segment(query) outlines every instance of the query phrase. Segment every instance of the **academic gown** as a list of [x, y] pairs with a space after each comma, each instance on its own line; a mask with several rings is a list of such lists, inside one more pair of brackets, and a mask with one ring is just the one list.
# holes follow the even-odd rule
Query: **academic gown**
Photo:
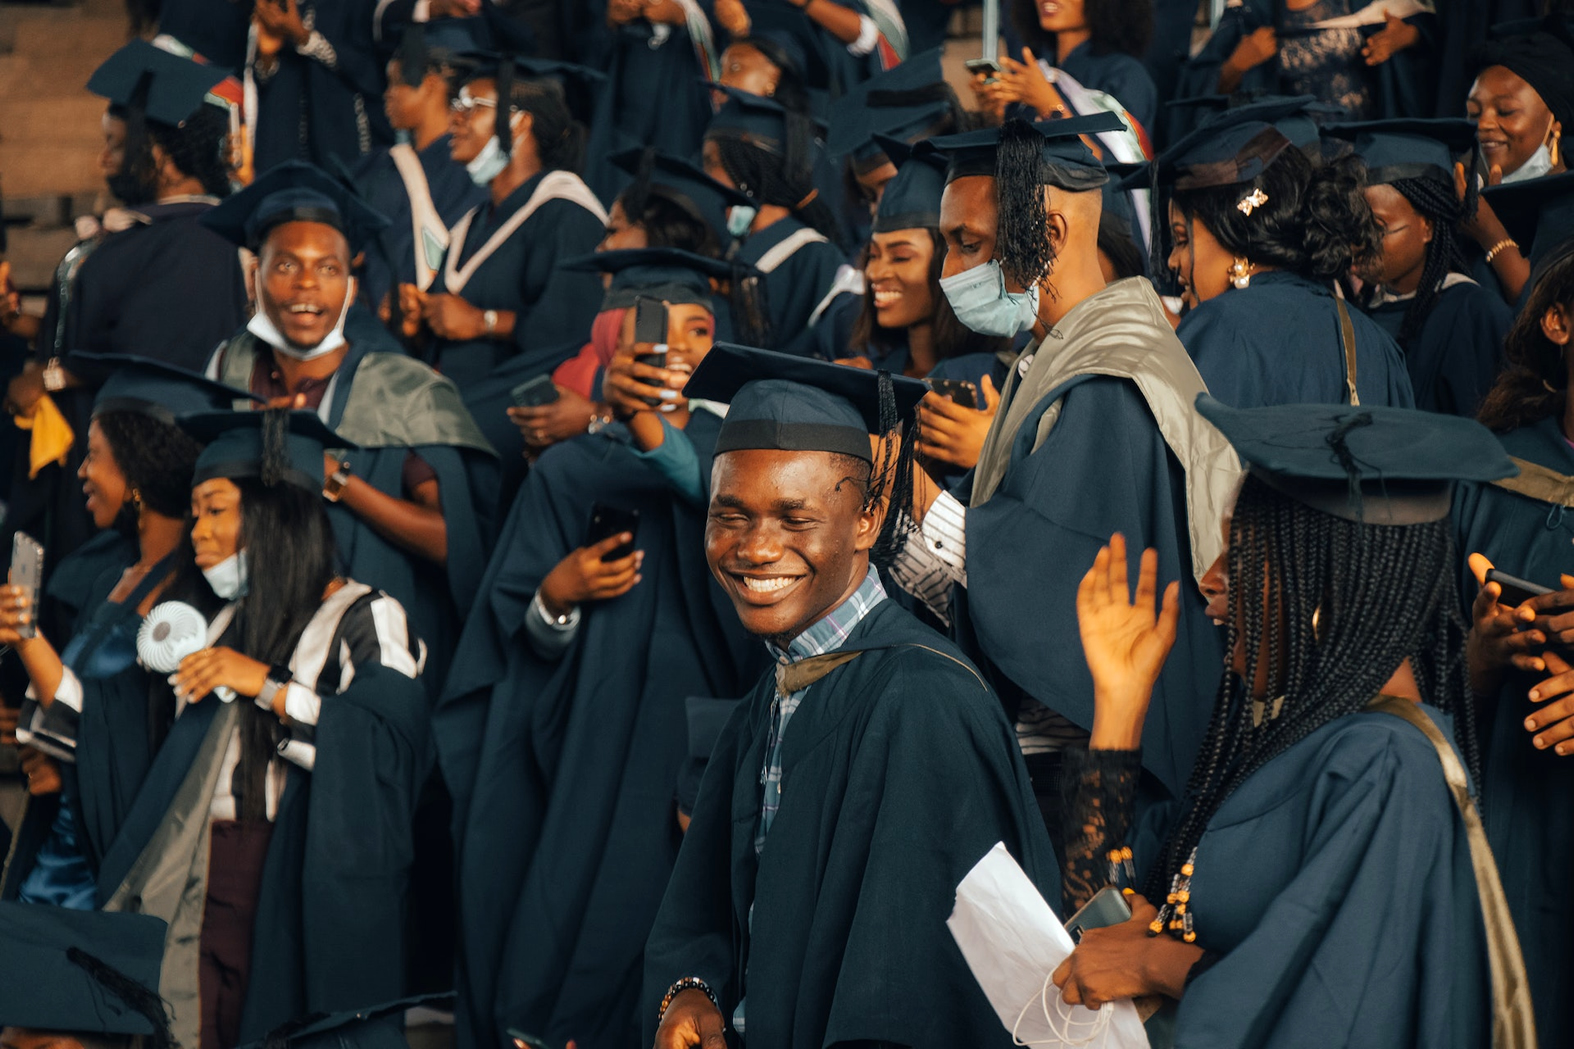
[[713, 4], [708, 0], [689, 0], [681, 4], [688, 18], [688, 25], [655, 25], [641, 18], [609, 30], [610, 62], [604, 71], [608, 82], [599, 89], [587, 150], [586, 182], [608, 207], [632, 178], [605, 159], [625, 149], [653, 146], [669, 156], [688, 157], [697, 154], [713, 112], [707, 82], [715, 78], [721, 49], [712, 33]]
[[158, 7], [158, 32], [170, 35], [214, 64], [239, 76], [245, 66], [247, 42], [253, 4], [252, 0], [160, 0]]
[[[821, 234], [790, 216], [746, 237], [737, 257], [760, 271], [757, 288], [771, 331], [770, 345], [762, 347], [797, 356], [815, 356], [817, 351], [816, 330], [809, 321], [832, 291], [838, 271], [844, 262], [840, 251]], [[726, 310], [727, 329], [718, 333], [718, 341], [735, 338], [743, 325]]]
[[[1494, 290], [1464, 279], [1440, 291], [1412, 345], [1403, 351], [1418, 409], [1473, 418], [1501, 368], [1503, 340], [1515, 317], [1514, 313]], [[1389, 301], [1366, 308], [1365, 312], [1397, 342], [1411, 299]]]
[[[1418, 729], [1389, 714], [1370, 711], [1337, 719], [1286, 750], [1244, 781], [1222, 804], [1198, 843], [1188, 905], [1196, 921], [1197, 945], [1224, 956], [1188, 983], [1176, 1017], [1175, 1044], [1179, 1049], [1297, 1049], [1338, 1045], [1472, 1049], [1490, 1044], [1491, 997], [1484, 924], [1464, 825], [1444, 778], [1436, 750]], [[1451, 738], [1452, 719], [1424, 704], [1421, 709]]]
[[760, 778], [772, 722], [775, 676], [767, 674], [734, 713], [717, 743], [646, 952], [641, 1044], [652, 1044], [659, 1000], [674, 980], [697, 975], [714, 990], [729, 1021], [741, 997], [746, 997], [746, 1045], [803, 1049], [873, 1041], [903, 1046], [1010, 1046], [1011, 1039], [970, 972], [944, 923], [954, 907], [956, 885], [997, 841], [1003, 841], [1047, 899], [1059, 899], [1059, 874], [1014, 737], [990, 688], [956, 648], [889, 600], [876, 605], [853, 629], [839, 652], [862, 654], [810, 686], [782, 738], [782, 799], [760, 854], [754, 846], [761, 805]]
[[[1492, 705], [1481, 714], [1489, 729], [1483, 758], [1483, 816], [1524, 953], [1541, 1046], [1566, 1046], [1574, 1039], [1574, 1027], [1566, 1007], [1567, 992], [1574, 984], [1574, 917], [1566, 890], [1574, 876], [1574, 814], [1567, 802], [1574, 794], [1574, 761], [1534, 747], [1523, 722], [1539, 705], [1528, 700], [1528, 691], [1546, 675], [1510, 670]], [[1479, 588], [1464, 561], [1469, 553], [1481, 552], [1502, 572], [1557, 588], [1561, 573], [1574, 573], [1574, 511], [1491, 484], [1465, 484], [1456, 495], [1454, 514], [1460, 561], [1460, 589], [1466, 616]], [[1499, 436], [1507, 453], [1565, 476], [1574, 474], [1574, 455], [1555, 417]]]
[[[472, 603], [484, 566], [496, 497], [497, 465], [495, 455], [465, 410], [452, 384], [402, 353], [374, 317], [353, 307], [345, 329], [350, 348], [319, 411], [328, 427], [360, 447], [343, 453], [351, 463], [352, 474], [393, 498], [409, 498], [402, 484], [406, 456], [413, 451], [436, 473], [447, 534], [447, 561], [440, 566], [401, 548], [375, 530], [365, 519], [341, 504], [326, 504], [342, 566], [347, 574], [389, 593], [405, 608], [413, 631], [428, 645], [428, 674], [422, 680], [435, 698], [457, 642], [462, 614]], [[271, 351], [248, 332], [242, 332], [216, 350], [208, 373], [240, 388], [251, 389], [255, 357]]]
[[[213, 346], [246, 321], [248, 304], [237, 248], [197, 221], [216, 203], [212, 198], [187, 198], [133, 209], [131, 227], [81, 245], [86, 254], [70, 284], [64, 309], [57, 293], [51, 294], [42, 325], [37, 356], [42, 363], [57, 355], [73, 370], [72, 352], [145, 356], [192, 370], [200, 370]], [[96, 384], [91, 383], [50, 394], [73, 431], [74, 441], [63, 465], [46, 465], [34, 479], [29, 477], [27, 440], [21, 443], [13, 466], [12, 489], [0, 538], [7, 550], [15, 531], [26, 531], [45, 545], [48, 571], [95, 534], [85, 506], [76, 472], [85, 454]], [[96, 369], [84, 368], [82, 378], [94, 379]]]
[[386, 80], [373, 38], [373, 23], [377, 0], [300, 0], [301, 17], [327, 42], [327, 50], [309, 56], [285, 45], [272, 75], [255, 77], [259, 105], [254, 126], [254, 164], [257, 175], [288, 159], [306, 160], [332, 171], [334, 158], [350, 167], [377, 147], [391, 144], [393, 136], [381, 102]]
[[[364, 650], [366, 636], [382, 639], [382, 632], [368, 625], [375, 590], [335, 619], [319, 615], [309, 624], [291, 661], [292, 668], [327, 665], [312, 683], [323, 702], [314, 731], [315, 761], [312, 771], [284, 762], [285, 781], [265, 859], [256, 911], [249, 983], [240, 1028], [241, 1043], [257, 1040], [292, 1019], [389, 1001], [403, 992], [406, 888], [412, 852], [410, 829], [416, 798], [432, 759], [426, 695], [419, 682], [385, 662], [390, 653]], [[181, 711], [99, 873], [99, 900], [104, 909], [153, 913], [172, 923], [159, 990], [173, 1010], [178, 1038], [185, 1029], [195, 1044], [198, 1001], [197, 951], [206, 886], [209, 812], [223, 753], [237, 728], [240, 699], [228, 705], [209, 697]], [[353, 665], [348, 685], [340, 688], [340, 666]]]
[[1158, 94], [1154, 82], [1141, 60], [1123, 52], [1112, 52], [1100, 55], [1092, 51], [1090, 42], [1085, 41], [1072, 50], [1058, 65], [1084, 87], [1106, 93], [1118, 101], [1150, 135], [1158, 116]]
[[431, 292], [460, 294], [476, 308], [512, 311], [517, 315], [511, 340], [480, 339], [465, 341], [435, 340], [427, 361], [456, 384], [483, 434], [497, 451], [506, 469], [520, 461], [524, 439], [506, 414], [512, 388], [536, 375], [547, 374], [581, 348], [604, 295], [600, 273], [573, 273], [557, 266], [561, 260], [593, 251], [605, 233], [605, 216], [572, 199], [547, 199], [509, 233], [503, 229], [527, 204], [545, 177], [567, 178], [563, 173], [547, 172], [526, 181], [497, 207], [484, 202], [471, 214], [468, 230], [454, 229], [445, 265], [432, 284]]
[[[726, 596], [712, 579], [703, 556], [704, 509], [678, 499], [656, 471], [635, 458], [621, 427], [556, 445], [538, 460], [519, 495], [471, 618], [435, 724], [442, 762], [454, 793], [461, 893], [460, 1047], [499, 1045], [509, 1028], [527, 1031], [559, 1046], [572, 1037], [584, 1049], [630, 1046], [637, 1036], [642, 952], [680, 843], [673, 790], [688, 751], [687, 697], [740, 697], [767, 662], [762, 648], [744, 633]], [[584, 543], [592, 508], [597, 502], [641, 511], [635, 545], [646, 553], [641, 583], [622, 598], [585, 605], [576, 637], [561, 659], [542, 660], [521, 631], [540, 580], [567, 554]], [[685, 429], [707, 475], [719, 419], [701, 410]]]
[[[1283, 271], [1254, 274], [1247, 289], [1230, 289], [1188, 311], [1175, 331], [1214, 397], [1233, 407], [1250, 408], [1274, 404], [1347, 403], [1345, 356], [1332, 288]], [[1346, 305], [1354, 332], [1357, 369], [1356, 384], [1361, 404], [1414, 408], [1415, 399], [1402, 352], [1389, 334], [1351, 303]]]
[[[391, 148], [380, 150], [364, 159], [355, 172], [355, 181], [367, 204], [390, 222], [368, 250], [360, 278], [362, 301], [373, 311], [399, 283], [417, 284], [418, 274], [439, 267], [446, 244], [446, 232], [469, 210], [486, 202], [487, 191], [473, 182], [463, 166], [450, 157], [450, 136], [444, 133], [422, 150], [411, 150], [419, 162], [421, 176], [412, 191], [394, 160]], [[418, 235], [411, 199], [428, 198], [443, 229], [438, 238], [424, 231]], [[393, 303], [397, 315], [397, 297]]]

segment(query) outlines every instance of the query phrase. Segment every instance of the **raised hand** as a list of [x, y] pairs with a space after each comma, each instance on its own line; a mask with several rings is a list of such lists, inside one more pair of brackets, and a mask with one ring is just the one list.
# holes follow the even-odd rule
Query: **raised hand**
[[1094, 564], [1077, 587], [1077, 616], [1084, 654], [1095, 684], [1095, 712], [1091, 746], [1095, 749], [1135, 749], [1139, 743], [1152, 690], [1177, 635], [1179, 612], [1179, 581], [1167, 585], [1160, 607], [1157, 593], [1157, 551], [1149, 548], [1143, 552], [1134, 599], [1129, 598], [1126, 543], [1118, 532], [1097, 554]]

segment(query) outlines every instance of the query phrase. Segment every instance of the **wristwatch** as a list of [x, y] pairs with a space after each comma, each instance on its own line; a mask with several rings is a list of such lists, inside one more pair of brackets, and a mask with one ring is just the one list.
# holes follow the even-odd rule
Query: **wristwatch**
[[46, 364], [42, 370], [42, 383], [46, 392], [57, 392], [65, 388], [66, 382], [65, 372], [59, 357], [52, 357]]
[[256, 698], [256, 704], [265, 709], [271, 709], [274, 699], [278, 692], [289, 684], [293, 677], [292, 673], [288, 666], [282, 665], [276, 665], [269, 668], [263, 685]]
[[492, 308], [484, 311], [483, 315], [484, 331], [487, 336], [491, 336], [495, 334], [498, 320], [498, 312]]
[[325, 482], [322, 491], [323, 498], [330, 502], [336, 503], [340, 500], [352, 474], [351, 465], [348, 460], [340, 459], [337, 464], [335, 471]]

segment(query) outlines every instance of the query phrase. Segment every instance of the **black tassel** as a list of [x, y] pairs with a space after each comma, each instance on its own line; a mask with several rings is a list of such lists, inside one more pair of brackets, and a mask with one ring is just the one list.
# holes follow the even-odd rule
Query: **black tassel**
[[504, 55], [500, 62], [495, 82], [497, 94], [497, 107], [495, 111], [495, 131], [501, 152], [505, 156], [511, 155], [513, 141], [512, 136], [511, 117], [514, 111], [513, 98], [513, 84], [515, 76], [515, 67], [512, 57]]
[[629, 222], [637, 224], [643, 221], [645, 209], [647, 205], [654, 171], [657, 151], [654, 147], [647, 147], [642, 151], [631, 184], [623, 193], [624, 212]]
[[[879, 419], [880, 434], [885, 440], [880, 462], [872, 465], [869, 500], [872, 504], [885, 500], [886, 513], [880, 533], [871, 552], [871, 559], [877, 568], [886, 569], [900, 553], [910, 535], [917, 527], [912, 515], [914, 470], [919, 468], [916, 462], [916, 446], [919, 440], [919, 425], [916, 412], [911, 423], [904, 426], [899, 417], [891, 374], [883, 369], [878, 374]], [[899, 449], [893, 454], [891, 439], [899, 436]]]
[[1347, 477], [1349, 502], [1355, 509], [1357, 520], [1361, 519], [1364, 513], [1360, 471], [1353, 454], [1348, 447], [1347, 436], [1352, 430], [1373, 424], [1373, 416], [1368, 411], [1349, 416], [1325, 438], [1341, 468], [1345, 470]]
[[84, 970], [106, 990], [120, 1000], [129, 1008], [146, 1018], [153, 1029], [151, 1036], [155, 1049], [169, 1049], [174, 1043], [169, 1027], [169, 1019], [162, 1000], [158, 994], [98, 958], [75, 947], [66, 950], [66, 958]]
[[401, 77], [404, 84], [413, 88], [419, 87], [424, 80], [428, 56], [425, 34], [425, 26], [420, 23], [412, 23], [405, 30], [400, 42], [397, 55], [400, 67]]
[[259, 477], [265, 486], [271, 487], [282, 483], [290, 466], [287, 440], [288, 430], [288, 409], [266, 409], [261, 424], [261, 455]]

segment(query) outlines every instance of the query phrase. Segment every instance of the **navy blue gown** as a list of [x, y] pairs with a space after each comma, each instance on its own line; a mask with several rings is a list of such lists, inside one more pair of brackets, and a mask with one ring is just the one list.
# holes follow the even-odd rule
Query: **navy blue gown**
[[[1455, 284], [1440, 291], [1413, 342], [1404, 352], [1418, 409], [1473, 418], [1501, 368], [1503, 341], [1515, 315], [1494, 289], [1490, 289], [1470, 281]], [[1371, 306], [1364, 311], [1397, 341], [1409, 306], [1409, 299]]]
[[[845, 262], [840, 251], [818, 232], [789, 216], [745, 238], [737, 258], [760, 269], [759, 288], [771, 333], [768, 346], [761, 347], [799, 356], [814, 356], [818, 351], [816, 330], [809, 322], [832, 289], [838, 270]], [[718, 342], [732, 338], [742, 327], [729, 311], [725, 315], [728, 328], [718, 324]]]
[[[1481, 717], [1490, 728], [1483, 750], [1483, 816], [1524, 953], [1541, 1046], [1567, 1046], [1574, 1033], [1566, 1005], [1567, 992], [1574, 983], [1574, 913], [1569, 910], [1567, 889], [1574, 876], [1574, 811], [1567, 803], [1574, 794], [1574, 761], [1534, 747], [1523, 720], [1539, 706], [1528, 699], [1528, 692], [1543, 675], [1509, 670], [1504, 685]], [[1464, 562], [1468, 553], [1481, 553], [1503, 572], [1556, 588], [1561, 573], [1574, 573], [1574, 509], [1544, 502], [1497, 485], [1463, 485], [1454, 503], [1460, 560], [1460, 587], [1467, 613], [1479, 588]], [[1564, 437], [1556, 417], [1499, 436], [1509, 455], [1564, 476], [1574, 475], [1574, 451]]]
[[1093, 52], [1090, 42], [1084, 42], [1073, 49], [1058, 66], [1084, 87], [1103, 92], [1115, 98], [1150, 136], [1158, 117], [1159, 100], [1157, 88], [1142, 61], [1123, 52], [1112, 52], [1100, 55]]
[[[411, 150], [424, 177], [413, 190], [428, 199], [443, 229], [443, 236], [436, 240], [424, 233], [418, 235], [412, 207], [412, 189], [403, 178], [390, 150], [385, 148], [365, 158], [355, 171], [356, 183], [365, 202], [391, 223], [368, 249], [360, 276], [362, 301], [374, 310], [399, 283], [417, 284], [425, 289], [440, 265], [446, 245], [446, 232], [467, 212], [488, 200], [486, 190], [474, 184], [463, 166], [450, 158], [450, 137], [445, 133], [420, 151]], [[427, 283], [419, 283], [418, 276], [424, 276]], [[397, 314], [397, 297], [393, 303]]]
[[[1198, 305], [1183, 318], [1176, 332], [1213, 396], [1232, 407], [1249, 408], [1275, 404], [1346, 403], [1345, 356], [1340, 337], [1340, 325], [1332, 288], [1281, 270], [1253, 275], [1248, 288], [1228, 290]], [[1356, 344], [1357, 390], [1361, 404], [1414, 408], [1415, 399], [1402, 351], [1383, 328], [1348, 303]]]
[[[520, 460], [524, 440], [506, 414], [511, 388], [528, 379], [551, 371], [581, 348], [604, 295], [599, 273], [566, 271], [557, 265], [561, 260], [592, 252], [605, 233], [605, 212], [588, 208], [589, 192], [578, 179], [562, 171], [540, 173], [511, 193], [499, 207], [484, 202], [454, 229], [445, 264], [432, 285], [431, 292], [460, 294], [476, 308], [512, 311], [517, 315], [511, 340], [434, 341], [427, 361], [457, 385], [477, 423], [506, 466]], [[529, 217], [506, 232], [504, 227], [525, 208], [546, 177], [585, 195], [584, 202], [559, 196], [543, 199]]]

